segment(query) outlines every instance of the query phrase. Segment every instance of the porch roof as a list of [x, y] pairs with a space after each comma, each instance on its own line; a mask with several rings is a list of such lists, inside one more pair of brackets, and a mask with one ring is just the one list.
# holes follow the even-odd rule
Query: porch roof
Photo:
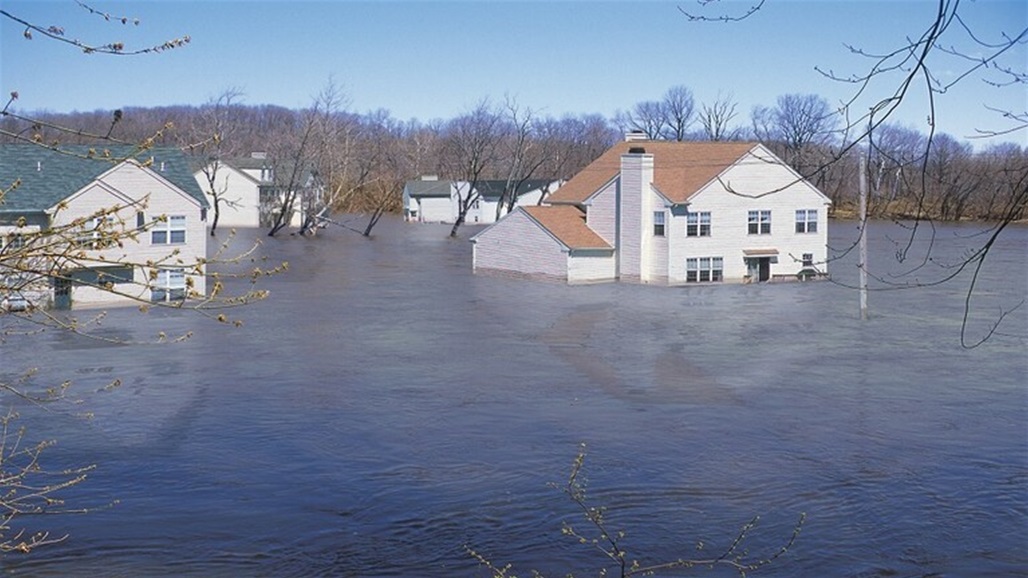
[[780, 253], [777, 248], [757, 248], [753, 249], [744, 249], [743, 253], [745, 257], [769, 257], [776, 256]]

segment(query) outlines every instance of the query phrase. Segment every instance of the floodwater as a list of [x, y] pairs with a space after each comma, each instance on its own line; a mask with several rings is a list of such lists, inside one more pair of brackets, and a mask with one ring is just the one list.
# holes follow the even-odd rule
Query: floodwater
[[[19, 576], [487, 576], [464, 548], [470, 547], [521, 575], [597, 575], [604, 556], [560, 533], [563, 521], [588, 530], [578, 510], [560, 491], [582, 442], [586, 444], [585, 473], [591, 505], [606, 506], [609, 528], [626, 532], [621, 547], [643, 564], [719, 555], [751, 517], [761, 518], [742, 546], [756, 559], [784, 545], [803, 512], [807, 519], [791, 551], [751, 576], [1013, 576], [1028, 571], [1028, 305], [1013, 309], [1028, 293], [1028, 227], [1011, 227], [992, 250], [973, 294], [967, 339], [979, 339], [1009, 309], [994, 335], [977, 349], [959, 344], [969, 273], [943, 285], [912, 290], [873, 290], [868, 321], [859, 320], [855, 250], [831, 265], [834, 282], [677, 287], [611, 284], [578, 286], [470, 275], [470, 227], [456, 241], [445, 238], [449, 227], [383, 221], [371, 241], [339, 229], [309, 240], [292, 237], [266, 241], [261, 250], [274, 262], [289, 260], [290, 272], [260, 282], [272, 295], [267, 301], [229, 313], [245, 322], [237, 328], [183, 312], [112, 309], [97, 331], [103, 337], [129, 342], [194, 330], [192, 339], [172, 345], [114, 345], [52, 331], [0, 344], [0, 370], [6, 377], [37, 366], [36, 386], [73, 380], [72, 395], [82, 404], [20, 409], [29, 435], [58, 439], [43, 461], [49, 469], [97, 464], [88, 481], [63, 493], [70, 508], [97, 508], [92, 513], [19, 519], [31, 527], [70, 536], [61, 544], [0, 561], [6, 573]], [[974, 226], [939, 226], [928, 264], [905, 278], [892, 276], [917, 264], [921, 241], [903, 265], [894, 258], [905, 231], [888, 222], [872, 228], [871, 264], [885, 279], [931, 281], [981, 239]], [[831, 247], [841, 250], [853, 241], [855, 223], [832, 221]], [[97, 391], [115, 377], [123, 384], [113, 391]]]

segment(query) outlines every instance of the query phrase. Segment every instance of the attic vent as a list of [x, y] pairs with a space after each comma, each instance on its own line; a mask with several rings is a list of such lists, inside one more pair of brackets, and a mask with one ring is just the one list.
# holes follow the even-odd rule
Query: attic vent
[[631, 147], [628, 151], [629, 154], [645, 154], [645, 151], [646, 152], [644, 147]]

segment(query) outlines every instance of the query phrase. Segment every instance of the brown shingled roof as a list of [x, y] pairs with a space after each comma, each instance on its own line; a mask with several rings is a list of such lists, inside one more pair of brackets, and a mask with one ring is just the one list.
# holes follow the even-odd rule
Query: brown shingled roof
[[560, 205], [556, 206], [527, 206], [522, 208], [526, 213], [559, 240], [571, 249], [612, 249], [611, 245], [586, 225], [586, 217], [583, 211], [573, 205]]
[[642, 148], [654, 157], [654, 186], [673, 203], [682, 203], [756, 146], [755, 142], [680, 142], [658, 141], [618, 142], [556, 191], [546, 200], [551, 203], [581, 203], [617, 175], [621, 167], [621, 156], [633, 148]]

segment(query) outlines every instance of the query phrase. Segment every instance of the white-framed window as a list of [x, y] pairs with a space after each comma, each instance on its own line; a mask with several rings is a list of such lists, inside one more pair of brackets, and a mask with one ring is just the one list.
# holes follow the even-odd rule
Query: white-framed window
[[753, 235], [762, 234], [760, 235], [771, 234], [771, 210], [754, 210], [748, 212], [748, 234]]
[[151, 240], [152, 244], [184, 244], [186, 241], [186, 216], [169, 216], [165, 220], [156, 222], [151, 233]]
[[653, 211], [653, 236], [665, 236], [666, 225], [665, 218], [666, 220], [666, 215], [665, 211]]
[[94, 218], [87, 222], [83, 229], [77, 236], [74, 243], [79, 247], [87, 249], [103, 249], [116, 243], [111, 237], [114, 220], [113, 216], [100, 217]]
[[686, 224], [686, 237], [698, 237], [711, 236], [711, 212], [687, 213]]
[[800, 209], [795, 211], [796, 218], [795, 229], [795, 233], [816, 233], [818, 229], [818, 210], [808, 210]]
[[164, 302], [178, 300], [184, 300], [186, 297], [186, 276], [183, 269], [175, 268], [171, 269], [159, 269], [151, 289], [151, 302]]
[[25, 247], [27, 243], [25, 236], [21, 234], [13, 233], [6, 236], [0, 236], [0, 249], [8, 249], [12, 251]]
[[691, 283], [698, 282], [721, 282], [723, 279], [723, 257], [699, 257], [699, 258], [686, 258], [686, 281]]
[[811, 253], [802, 253], [802, 267], [813, 267], [814, 255]]

